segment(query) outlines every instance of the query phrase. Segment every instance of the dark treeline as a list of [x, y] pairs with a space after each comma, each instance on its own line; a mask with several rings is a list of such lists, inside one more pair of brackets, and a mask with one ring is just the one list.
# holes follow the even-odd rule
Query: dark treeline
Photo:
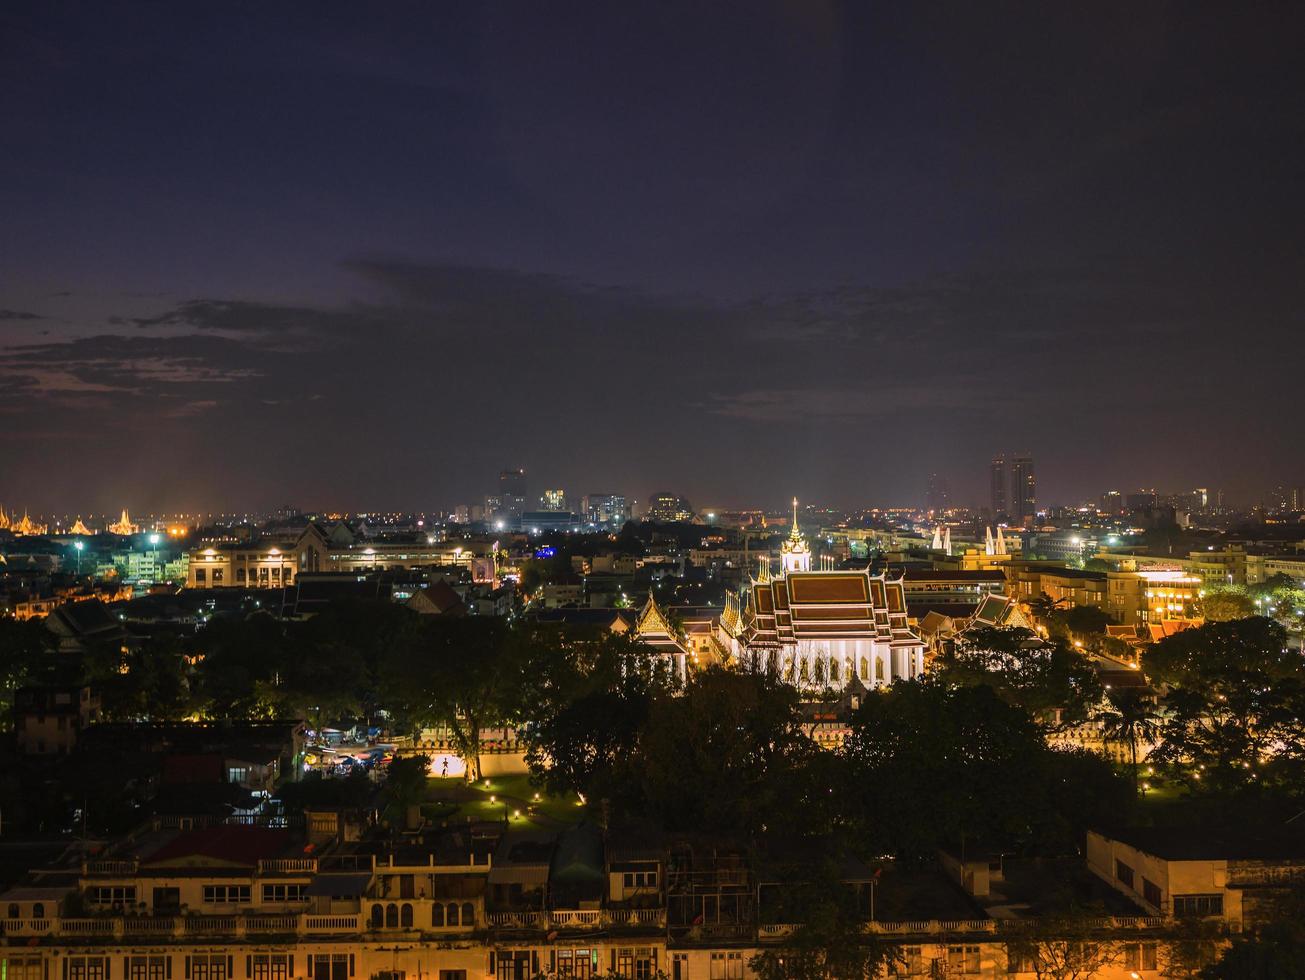
[[[0, 654], [6, 691], [33, 682], [89, 683], [101, 691], [109, 719], [302, 718], [315, 726], [359, 718], [401, 735], [438, 725], [450, 732], [476, 775], [482, 730], [510, 724], [526, 743], [533, 779], [553, 794], [577, 794], [596, 817], [650, 821], [668, 832], [717, 837], [764, 850], [778, 839], [786, 849], [911, 864], [932, 861], [940, 848], [983, 842], [1008, 854], [1044, 856], [1081, 854], [1084, 830], [1139, 818], [1136, 745], [1155, 741], [1149, 771], [1185, 791], [1185, 800], [1224, 820], [1295, 810], [1305, 795], [1305, 670], [1278, 623], [1258, 618], [1216, 623], [1176, 635], [1149, 649], [1143, 664], [1155, 694], [1105, 690], [1081, 652], [1062, 639], [1038, 645], [1023, 631], [988, 631], [938, 660], [926, 679], [861, 693], [843, 746], [831, 751], [812, 739], [811, 713], [795, 689], [766, 674], [713, 667], [677, 684], [648, 649], [609, 633], [481, 618], [422, 617], [394, 604], [354, 601], [336, 604], [309, 621], [284, 623], [266, 615], [211, 621], [193, 637], [148, 639], [128, 650], [53, 651], [39, 624], [0, 624]], [[1096, 718], [1109, 738], [1130, 748], [1133, 765], [1119, 768], [1097, 754], [1048, 746], [1048, 733]], [[833, 886], [810, 892], [830, 933], [807, 951], [822, 970], [859, 911]], [[70, 775], [82, 796], [101, 774]], [[785, 976], [803, 959], [798, 946], [789, 950]], [[803, 873], [835, 879], [834, 869], [813, 865]]]

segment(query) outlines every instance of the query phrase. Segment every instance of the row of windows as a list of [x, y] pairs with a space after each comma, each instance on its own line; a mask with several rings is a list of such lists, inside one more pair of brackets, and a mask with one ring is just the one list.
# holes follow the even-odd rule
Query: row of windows
[[118, 885], [116, 886], [96, 886], [87, 889], [87, 898], [93, 904], [118, 906], [136, 903], [136, 888], [132, 885]]
[[741, 980], [743, 973], [743, 954], [739, 952], [713, 952], [710, 957], [710, 980]]
[[[609, 950], [606, 964], [600, 964], [600, 951], [590, 948], [572, 948], [551, 950], [547, 963], [542, 963], [538, 951], [492, 950], [489, 954], [489, 975], [497, 980], [527, 980], [545, 973], [560, 977], [591, 978], [614, 974], [632, 980], [650, 980], [657, 975], [657, 952], [651, 947], [628, 947]], [[723, 952], [712, 954], [711, 980], [743, 980], [743, 952]], [[688, 980], [687, 961], [682, 954], [673, 958], [672, 980]], [[460, 977], [446, 976], [446, 971], [441, 971], [440, 980], [465, 980], [465, 975]]]
[[[371, 928], [412, 928], [414, 924], [414, 906], [407, 903], [400, 905], [393, 903], [383, 906], [378, 903], [371, 907], [370, 924]], [[475, 922], [475, 909], [473, 903], [467, 902], [462, 904], [454, 903], [441, 904], [437, 903], [432, 906], [432, 918], [431, 925], [435, 927], [456, 926], [473, 926]]]
[[234, 884], [230, 885], [203, 885], [203, 899], [204, 903], [221, 904], [242, 904], [251, 902], [251, 886], [247, 884]]
[[623, 881], [625, 889], [640, 888], [655, 888], [657, 885], [658, 874], [654, 871], [648, 872], [630, 872], [624, 873]]
[[1181, 895], [1173, 897], [1173, 914], [1180, 917], [1185, 916], [1197, 916], [1202, 917], [1223, 915], [1223, 896], [1219, 894], [1200, 894], [1198, 895]]
[[262, 889], [262, 901], [266, 903], [291, 902], [301, 902], [307, 899], [307, 884], [263, 884]]
[[[899, 956], [890, 966], [890, 972], [898, 976], [937, 976], [941, 967], [947, 975], [981, 974], [982, 970], [981, 946], [975, 945], [951, 945], [946, 948], [945, 960], [931, 960], [926, 963], [922, 946], [907, 946], [902, 949]], [[1007, 947], [1005, 972], [1009, 974], [1032, 973], [1042, 975], [1051, 964], [1034, 950]], [[1131, 970], [1157, 970], [1157, 943], [1134, 943], [1124, 945], [1122, 960], [1124, 967]], [[1067, 962], [1080, 955], [1086, 963], [1090, 955], [1081, 950], [1068, 950]]]
[[[259, 568], [256, 577], [252, 569], [246, 576], [246, 570], [242, 567], [235, 569], [235, 579], [238, 584], [252, 583], [256, 580], [261, 583], [275, 582], [279, 584], [282, 580], [282, 569], [278, 567], [266, 568]], [[206, 584], [210, 582], [214, 585], [222, 584], [225, 579], [225, 570], [221, 568], [206, 568], [201, 566], [194, 568], [194, 575], [196, 584]], [[286, 584], [290, 583], [293, 572], [287, 567], [284, 571], [284, 579]]]
[[[228, 954], [198, 954], [184, 956], [184, 980], [230, 980], [234, 975], [234, 958]], [[287, 980], [295, 975], [295, 956], [291, 954], [253, 954], [245, 956], [245, 976], [251, 980]], [[62, 960], [61, 980], [114, 980], [113, 956], [68, 956]], [[337, 953], [333, 954], [311, 954], [307, 956], [307, 975], [310, 980], [348, 980], [355, 975], [355, 958], [353, 954]], [[123, 956], [122, 961], [122, 980], [172, 980], [172, 957], [165, 955]], [[7, 963], [9, 980], [48, 980], [39, 957], [31, 957]], [[465, 971], [441, 971], [441, 980], [465, 980]]]

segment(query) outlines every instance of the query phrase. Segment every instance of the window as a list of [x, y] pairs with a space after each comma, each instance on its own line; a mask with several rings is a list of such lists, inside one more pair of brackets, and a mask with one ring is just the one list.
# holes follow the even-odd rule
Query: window
[[1153, 943], [1133, 943], [1124, 945], [1124, 968], [1130, 970], [1157, 970], [1157, 945]]
[[187, 956], [188, 968], [187, 973], [189, 980], [228, 980], [230, 973], [228, 956], [221, 954], [204, 955]]
[[459, 926], [459, 906], [454, 903], [449, 903], [446, 908], [446, 924], [449, 926]]
[[681, 953], [674, 953], [671, 957], [672, 972], [670, 980], [689, 980], [689, 966], [687, 954]]
[[10, 950], [6, 950], [8, 980], [43, 980], [44, 972], [40, 955], [35, 956], [9, 955]]
[[462, 916], [462, 925], [466, 927], [474, 926], [475, 916], [474, 907], [471, 902], [463, 903], [461, 910]]
[[398, 928], [398, 909], [396, 904], [391, 903], [386, 906], [385, 915], [385, 924], [387, 928]]
[[206, 570], [203, 568], [195, 568], [195, 579], [196, 583], [201, 585], [206, 583]]
[[1146, 902], [1158, 908], [1162, 906], [1163, 897], [1160, 888], [1144, 876], [1143, 881], [1143, 896]]
[[263, 884], [262, 889], [262, 899], [264, 903], [299, 902], [306, 900], [306, 894], [307, 884]]
[[126, 958], [124, 963], [126, 975], [123, 980], [164, 980], [167, 972], [167, 956], [155, 955], [157, 956], [134, 956]]
[[74, 956], [66, 958], [67, 980], [106, 980], [107, 966], [107, 958], [99, 956]]
[[354, 974], [354, 963], [353, 954], [336, 953], [310, 955], [308, 971], [311, 980], [346, 980]]
[[287, 980], [293, 971], [293, 956], [286, 954], [257, 954], [247, 958], [247, 971], [251, 980]]
[[222, 584], [224, 576], [222, 568], [213, 568], [212, 584], [216, 586]]
[[251, 885], [203, 885], [203, 902], [213, 904], [243, 904], [251, 902]]
[[467, 974], [465, 970], [440, 970], [438, 973], [438, 980], [467, 980]]
[[1115, 876], [1121, 882], [1130, 889], [1134, 888], [1134, 871], [1130, 866], [1117, 859], [1116, 864]]
[[375, 903], [372, 907], [370, 921], [371, 928], [377, 929], [382, 928], [384, 923], [383, 919], [384, 915], [382, 906]]
[[436, 902], [432, 907], [432, 926], [438, 928], [445, 926], [444, 906]]
[[497, 980], [525, 980], [529, 976], [540, 971], [538, 962], [532, 964], [531, 953], [523, 951], [491, 953], [491, 971], [496, 973]]
[[8, 907], [7, 917], [12, 919], [16, 919], [20, 917], [20, 909], [18, 903], [10, 903]]
[[948, 973], [976, 974], [980, 972], [980, 946], [974, 945], [956, 946], [947, 947], [947, 969]]
[[739, 952], [712, 952], [710, 960], [710, 980], [742, 980], [743, 972], [743, 954]]
[[102, 905], [111, 905], [119, 908], [125, 904], [134, 904], [136, 900], [136, 891], [135, 886], [99, 886], [88, 889], [88, 897], [92, 903]]
[[1035, 949], [1020, 949], [1007, 947], [1007, 965], [1006, 970], [1007, 974], [1028, 973], [1036, 973], [1039, 968], [1038, 957]]
[[250, 769], [247, 767], [228, 767], [228, 782], [234, 784], [238, 784], [247, 780], [250, 775]]
[[647, 872], [626, 872], [624, 875], [624, 886], [627, 890], [631, 889], [654, 888], [657, 886], [657, 871], [649, 871]]
[[1218, 893], [1208, 895], [1185, 895], [1173, 897], [1173, 914], [1177, 916], [1202, 917], [1223, 916], [1223, 896]]
[[404, 903], [401, 908], [400, 913], [400, 926], [406, 928], [411, 928], [413, 925], [413, 909], [412, 905], [408, 903]]
[[655, 969], [655, 961], [653, 949], [649, 947], [619, 948], [616, 955], [616, 971], [620, 976], [634, 980], [651, 980]]

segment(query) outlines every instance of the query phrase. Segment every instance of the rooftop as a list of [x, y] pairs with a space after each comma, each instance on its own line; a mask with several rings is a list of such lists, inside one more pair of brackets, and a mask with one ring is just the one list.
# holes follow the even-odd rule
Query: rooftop
[[1096, 832], [1109, 839], [1116, 840], [1159, 858], [1172, 861], [1218, 860], [1305, 860], [1305, 828], [1291, 825], [1275, 825], [1268, 827], [1248, 830], [1245, 826], [1231, 827], [1154, 827], [1101, 830]]

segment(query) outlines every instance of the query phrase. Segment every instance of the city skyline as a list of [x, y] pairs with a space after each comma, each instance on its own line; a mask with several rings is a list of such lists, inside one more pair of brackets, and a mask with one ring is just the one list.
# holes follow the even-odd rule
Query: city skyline
[[[1303, 217], [1294, 186], [1305, 72], [1290, 41], [1299, 11], [1194, 9], [1077, 18], [1071, 11], [884, 10], [815, 6], [612, 9], [375, 12], [330, 4], [310, 23], [273, 9], [240, 13], [11, 5], [3, 16], [0, 105], [9, 121], [0, 185], [7, 230], [0, 247], [0, 438], [6, 461], [0, 496], [53, 509], [223, 505], [270, 508], [289, 498], [393, 509], [477, 498], [506, 458], [558, 485], [664, 489], [723, 505], [765, 497], [909, 503], [938, 470], [955, 500], [984, 501], [988, 458], [1002, 447], [1027, 448], [1038, 461], [1039, 498], [1068, 501], [1131, 485], [1220, 486], [1239, 498], [1258, 492], [1268, 460], [1288, 470], [1302, 447], [1294, 407], [1295, 320]], [[1256, 338], [1255, 396], [1212, 382], [1240, 337]], [[782, 466], [792, 475], [774, 484], [759, 475]]]

